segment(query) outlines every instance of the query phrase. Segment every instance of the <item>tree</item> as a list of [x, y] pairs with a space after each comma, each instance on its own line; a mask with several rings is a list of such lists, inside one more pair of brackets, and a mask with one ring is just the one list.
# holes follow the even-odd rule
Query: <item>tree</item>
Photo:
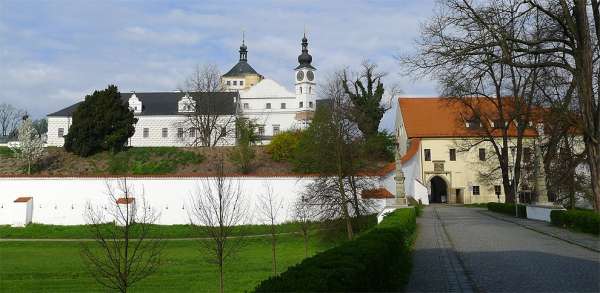
[[417, 56], [401, 58], [401, 62], [408, 66], [408, 71], [434, 75], [439, 81], [442, 88], [443, 96], [448, 97], [449, 107], [455, 107], [461, 124], [470, 124], [469, 129], [475, 136], [464, 139], [459, 147], [459, 151], [468, 151], [476, 147], [491, 147], [497, 160], [497, 167], [485, 171], [482, 176], [499, 173], [505, 192], [507, 202], [514, 202], [521, 175], [522, 154], [524, 137], [535, 135], [531, 128], [534, 110], [539, 108], [539, 85], [544, 73], [536, 68], [526, 68], [515, 66], [516, 62], [532, 62], [543, 57], [519, 54], [517, 45], [510, 40], [531, 33], [523, 29], [526, 24], [520, 21], [519, 2], [513, 1], [499, 1], [475, 7], [469, 1], [453, 0], [441, 3], [445, 7], [423, 28]]
[[308, 249], [309, 231], [316, 215], [315, 210], [308, 202], [303, 195], [294, 202], [292, 207], [293, 211], [293, 216], [294, 220], [298, 223], [303, 237], [304, 243], [304, 257], [307, 258], [308, 256]]
[[281, 209], [283, 204], [281, 199], [278, 199], [273, 193], [271, 186], [267, 185], [265, 187], [265, 192], [258, 197], [258, 207], [257, 207], [261, 214], [264, 222], [265, 221], [270, 228], [271, 241], [272, 255], [272, 271], [273, 275], [277, 275], [277, 259], [276, 254], [277, 232], [277, 225], [279, 217], [279, 212]]
[[[187, 115], [185, 121], [181, 123], [187, 133], [192, 132], [198, 135], [194, 135], [190, 145], [195, 147], [200, 146], [211, 147], [215, 146], [225, 139], [235, 131], [234, 127], [236, 120], [234, 116], [227, 113], [221, 113], [219, 107], [223, 102], [213, 95], [202, 95], [202, 97], [196, 97], [192, 112]], [[185, 92], [192, 92], [193, 96], [199, 93], [208, 93], [223, 92], [224, 90], [220, 80], [221, 76], [217, 66], [213, 64], [207, 64], [205, 65], [197, 65], [193, 72], [185, 82]]]
[[245, 174], [249, 173], [252, 167], [251, 164], [255, 156], [254, 144], [259, 140], [255, 130], [256, 126], [253, 121], [241, 117], [236, 120], [236, 146], [232, 150], [229, 155], [230, 160], [236, 164], [241, 172]]
[[243, 243], [243, 237], [232, 238], [232, 234], [236, 226], [243, 224], [247, 213], [246, 206], [242, 199], [242, 194], [240, 190], [239, 183], [225, 177], [223, 158], [219, 158], [215, 164], [216, 173], [215, 177], [204, 179], [196, 192], [192, 201], [192, 208], [189, 215], [191, 224], [198, 234], [203, 237], [208, 236], [209, 240], [198, 243], [210, 253], [210, 262], [218, 264], [220, 292], [224, 292], [224, 269], [225, 261], [235, 253], [236, 253]]
[[48, 123], [47, 119], [43, 118], [42, 119], [38, 119], [33, 122], [33, 127], [34, 127], [36, 131], [38, 136], [41, 137], [48, 132]]
[[26, 166], [27, 174], [31, 174], [32, 165], [36, 164], [45, 153], [43, 141], [39, 136], [37, 131], [36, 131], [30, 118], [24, 117], [22, 122], [18, 129], [18, 135], [19, 147], [15, 149], [16, 155], [24, 164]]
[[[362, 71], [353, 77], [345, 70], [341, 74], [343, 90], [349, 98], [353, 106], [350, 112], [350, 117], [357, 125], [365, 137], [368, 138], [377, 134], [380, 122], [384, 114], [388, 108], [381, 104], [384, 96], [385, 89], [382, 80], [386, 73], [377, 72], [377, 65], [367, 61], [362, 62]], [[392, 95], [395, 95], [395, 90], [392, 90]]]
[[362, 168], [364, 164], [360, 154], [360, 150], [362, 138], [360, 131], [350, 116], [351, 106], [349, 98], [344, 90], [343, 81], [343, 72], [332, 77], [324, 88], [323, 97], [329, 101], [329, 106], [318, 109], [312, 122], [306, 131], [302, 133], [294, 160], [297, 170], [319, 173], [319, 177], [307, 187], [307, 199], [312, 205], [321, 209], [320, 215], [324, 219], [332, 219], [340, 217], [345, 221], [348, 239], [353, 239], [353, 217], [359, 215], [364, 204], [359, 198], [358, 193], [359, 189], [352, 188], [352, 179]]
[[133, 113], [122, 99], [116, 86], [110, 84], [105, 90], [97, 91], [90, 95], [86, 96], [84, 102], [80, 103], [73, 114], [72, 123], [68, 134], [65, 138], [65, 150], [81, 156], [86, 157], [103, 150], [108, 150], [114, 153], [123, 150], [126, 146], [128, 139], [134, 134], [135, 130], [134, 124], [138, 122]]
[[5, 137], [11, 135], [18, 125], [22, 118], [25, 114], [25, 112], [17, 109], [11, 105], [3, 102], [0, 106], [0, 136]]
[[95, 240], [95, 242], [81, 242], [81, 256], [87, 269], [99, 284], [106, 288], [126, 292], [137, 283], [156, 272], [160, 266], [165, 242], [158, 238], [150, 239], [150, 227], [158, 221], [158, 215], [146, 201], [142, 192], [137, 192], [128, 184], [126, 179], [120, 179], [115, 182], [106, 182], [108, 200], [105, 206], [94, 206], [88, 202], [85, 215], [88, 229]]

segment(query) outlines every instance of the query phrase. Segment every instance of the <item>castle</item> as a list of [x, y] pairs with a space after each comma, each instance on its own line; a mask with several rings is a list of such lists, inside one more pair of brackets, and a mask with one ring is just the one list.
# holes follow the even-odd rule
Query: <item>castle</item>
[[[231, 145], [235, 144], [235, 118], [242, 117], [251, 119], [257, 126], [257, 132], [263, 143], [268, 143], [273, 136], [282, 131], [306, 128], [317, 106], [316, 89], [316, 69], [312, 64], [312, 57], [308, 51], [308, 40], [305, 34], [301, 42], [301, 53], [298, 57], [298, 64], [292, 72], [295, 83], [295, 92], [291, 92], [273, 80], [265, 77], [257, 72], [248, 62], [248, 49], [243, 39], [239, 52], [239, 61], [228, 72], [221, 76], [222, 91], [214, 92], [142, 92], [120, 93], [124, 103], [128, 104], [138, 121], [135, 126], [135, 132], [127, 144], [134, 147], [151, 146], [176, 146], [180, 147], [201, 145], [198, 138], [203, 135], [200, 129], [192, 122], [190, 117], [196, 115], [216, 115], [219, 126], [213, 135], [214, 145]], [[72, 121], [72, 114], [81, 102], [75, 104], [48, 115], [48, 146], [64, 146], [64, 136], [68, 134]]]

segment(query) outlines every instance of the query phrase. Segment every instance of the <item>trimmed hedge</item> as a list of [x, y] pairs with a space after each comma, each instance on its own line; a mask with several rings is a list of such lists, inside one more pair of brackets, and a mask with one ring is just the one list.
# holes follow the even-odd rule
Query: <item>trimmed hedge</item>
[[600, 214], [593, 211], [573, 210], [553, 210], [550, 215], [552, 224], [558, 226], [567, 228], [582, 232], [600, 235]]
[[397, 291], [408, 279], [411, 267], [411, 246], [414, 239], [416, 228], [416, 214], [414, 208], [397, 210], [391, 213], [378, 225], [355, 239], [306, 259], [279, 275], [263, 281], [255, 288], [255, 292], [320, 292]]
[[[509, 203], [500, 203], [491, 202], [487, 203], [487, 209], [491, 211], [505, 214], [510, 215], [515, 215], [515, 204]], [[525, 205], [518, 204], [518, 216], [522, 218], [526, 218], [527, 217]]]

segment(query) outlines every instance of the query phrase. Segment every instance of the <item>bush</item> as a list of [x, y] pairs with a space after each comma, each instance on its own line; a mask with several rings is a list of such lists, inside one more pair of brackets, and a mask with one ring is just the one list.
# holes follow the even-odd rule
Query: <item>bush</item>
[[363, 145], [363, 153], [371, 158], [375, 158], [383, 160], [390, 162], [394, 161], [395, 139], [393, 135], [384, 130], [375, 134], [371, 136], [366, 139]]
[[[487, 209], [491, 211], [515, 216], [515, 204], [509, 203], [501, 203], [489, 202], [487, 205]], [[518, 204], [518, 216], [522, 218], [526, 218], [527, 217], [526, 213], [526, 209], [525, 205]]]
[[190, 151], [186, 151], [175, 147], [146, 147], [142, 148], [131, 148], [126, 151], [111, 156], [108, 163], [108, 171], [112, 174], [141, 174], [145, 175], [152, 174], [164, 174], [176, 172], [177, 166], [189, 164], [196, 164], [203, 161], [203, 156]]
[[593, 211], [575, 210], [553, 210], [550, 215], [552, 224], [558, 226], [567, 228], [582, 232], [598, 235], [600, 234], [600, 214]]
[[346, 242], [338, 246], [308, 258], [279, 275], [263, 281], [255, 288], [255, 292], [323, 292], [390, 291], [397, 291], [408, 279], [411, 266], [411, 257], [410, 248], [414, 238], [416, 227], [416, 215], [414, 209], [400, 209], [386, 216], [380, 224], [351, 241]]
[[291, 161], [298, 145], [300, 139], [301, 133], [300, 131], [286, 131], [278, 134], [274, 136], [270, 143], [266, 148], [272, 159], [279, 162], [284, 161]]

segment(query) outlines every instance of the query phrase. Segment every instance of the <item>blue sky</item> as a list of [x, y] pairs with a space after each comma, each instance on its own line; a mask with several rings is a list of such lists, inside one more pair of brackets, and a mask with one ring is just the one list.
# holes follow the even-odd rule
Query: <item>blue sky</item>
[[105, 88], [107, 84], [117, 84], [121, 91], [169, 91], [178, 88], [196, 64], [215, 63], [224, 73], [236, 63], [242, 30], [246, 30], [246, 41], [249, 51], [249, 63], [260, 73], [291, 89], [293, 84], [293, 69], [297, 64], [297, 56], [300, 52], [300, 41], [305, 25], [308, 32], [310, 52], [321, 79], [340, 67], [357, 68], [364, 58], [378, 63], [381, 69], [389, 73], [385, 83], [398, 83], [404, 95], [437, 95], [436, 82], [429, 80], [414, 80], [402, 75], [394, 56], [403, 53], [411, 52], [421, 24], [433, 13], [434, 0], [418, 1], [131, 1], [82, 0], [78, 1], [18, 1], [0, 0], [0, 100], [26, 110], [36, 118], [70, 105], [95, 89]]

